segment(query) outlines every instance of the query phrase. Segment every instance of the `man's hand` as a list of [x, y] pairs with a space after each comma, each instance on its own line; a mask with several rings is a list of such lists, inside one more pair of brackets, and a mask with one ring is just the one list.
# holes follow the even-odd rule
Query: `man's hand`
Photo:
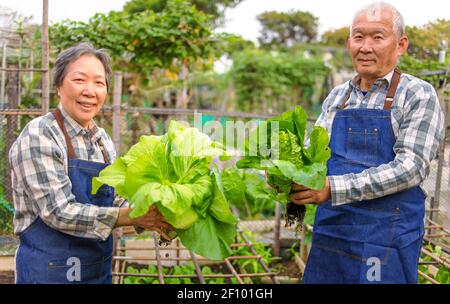
[[132, 219], [129, 218], [129, 214], [131, 210], [128, 208], [120, 208], [119, 212], [119, 216], [115, 227], [126, 226], [137, 226], [143, 228], [147, 230], [152, 230], [158, 232], [163, 238], [170, 241], [173, 237], [170, 236], [170, 232], [176, 230], [173, 226], [166, 222], [163, 216], [156, 207], [154, 204], [149, 209], [149, 210], [146, 214], [140, 217]]
[[330, 185], [328, 177], [326, 177], [326, 183], [325, 188], [318, 190], [311, 189], [302, 185], [297, 184], [293, 182], [292, 189], [293, 193], [290, 196], [290, 200], [294, 203], [298, 205], [311, 204], [321, 204], [325, 202], [331, 198], [331, 194]]

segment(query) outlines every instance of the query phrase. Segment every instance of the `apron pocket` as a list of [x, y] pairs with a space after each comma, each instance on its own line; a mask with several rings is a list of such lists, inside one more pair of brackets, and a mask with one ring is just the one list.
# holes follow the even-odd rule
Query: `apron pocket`
[[48, 283], [66, 284], [95, 283], [102, 275], [102, 267], [106, 259], [105, 257], [87, 258], [69, 257], [66, 259], [50, 260], [48, 263], [47, 275]]
[[364, 243], [363, 248], [363, 259], [360, 270], [360, 284], [402, 284], [406, 283], [402, 260], [397, 249], [392, 247], [387, 247], [369, 243]]
[[[89, 200], [90, 204], [91, 204], [102, 207], [111, 207], [113, 206], [114, 198], [114, 191], [112, 187], [106, 185], [102, 185], [98, 190], [96, 194], [90, 194], [89, 195]], [[89, 190], [89, 194], [91, 192], [91, 190]]]
[[379, 145], [379, 138], [378, 129], [372, 129], [348, 128], [347, 132], [346, 155], [346, 162], [360, 164], [364, 165], [368, 167], [373, 167], [378, 166], [378, 157], [379, 153], [378, 149]]

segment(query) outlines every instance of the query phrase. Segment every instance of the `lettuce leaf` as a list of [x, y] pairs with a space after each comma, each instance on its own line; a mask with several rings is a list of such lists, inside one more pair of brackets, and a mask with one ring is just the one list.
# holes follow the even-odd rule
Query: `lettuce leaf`
[[[326, 164], [331, 155], [331, 152], [328, 146], [329, 142], [329, 137], [327, 131], [323, 128], [315, 125], [309, 137], [309, 146], [305, 147], [308, 140], [306, 131], [307, 121], [307, 113], [299, 106], [292, 111], [286, 112], [279, 116], [267, 120], [267, 126], [263, 126], [268, 129], [269, 142], [272, 148], [270, 155], [245, 156], [235, 164], [240, 168], [253, 168], [267, 171], [269, 179], [269, 183], [276, 188], [281, 189], [286, 196], [291, 192], [291, 186], [293, 182], [304, 185], [313, 189], [321, 189], [325, 186], [325, 182], [327, 170]], [[252, 144], [263, 144], [257, 141], [260, 130], [256, 129], [249, 137], [247, 147]], [[277, 138], [272, 137], [274, 134], [270, 131], [273, 126], [271, 123], [278, 123], [278, 129]]]
[[116, 188], [117, 193], [129, 201], [131, 210], [130, 217], [135, 218], [147, 213], [151, 205], [155, 204], [167, 221], [176, 228], [177, 235], [186, 247], [196, 253], [211, 259], [223, 259], [230, 255], [232, 251], [229, 247], [235, 236], [237, 220], [231, 212], [228, 201], [225, 196], [220, 175], [216, 166], [211, 167], [212, 159], [216, 157], [226, 156], [224, 149], [196, 128], [191, 128], [175, 121], [171, 121], [167, 134], [160, 136], [142, 136], [137, 144], [131, 147], [127, 153], [100, 172], [99, 176], [93, 179], [92, 188], [94, 194], [104, 183]]
[[226, 197], [224, 193], [223, 187], [220, 174], [215, 164], [212, 171], [214, 178], [214, 195], [210, 207], [211, 215], [220, 221], [225, 223], [232, 224], [236, 224], [237, 222], [236, 218], [235, 218], [230, 209], [229, 204]]
[[190, 229], [182, 230], [178, 231], [178, 235], [183, 245], [190, 249], [195, 248], [194, 252], [202, 256], [215, 260], [220, 260], [231, 255], [232, 253], [230, 246], [234, 239], [236, 231], [235, 225], [221, 222], [211, 215], [204, 218], [200, 218], [196, 221], [194, 223]]
[[249, 219], [259, 218], [266, 213], [273, 214], [275, 203], [279, 198], [277, 193], [267, 185], [265, 178], [258, 171], [251, 169], [244, 170], [233, 167], [229, 167], [222, 171], [221, 175], [224, 193], [228, 201], [238, 209], [239, 213]]

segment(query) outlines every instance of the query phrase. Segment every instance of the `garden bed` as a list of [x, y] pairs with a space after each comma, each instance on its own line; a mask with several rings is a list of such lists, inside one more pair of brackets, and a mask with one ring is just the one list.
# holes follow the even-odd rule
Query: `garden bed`
[[15, 282], [15, 276], [14, 271], [0, 271], [0, 285], [3, 284], [14, 284]]
[[177, 242], [166, 247], [160, 247], [156, 239], [156, 235], [152, 235], [153, 239], [141, 240], [127, 240], [118, 242], [118, 246], [113, 264], [113, 274], [115, 283], [225, 283], [279, 283], [277, 277], [279, 272], [283, 270], [284, 274], [293, 273], [294, 280], [298, 280], [299, 274], [299, 269], [295, 270], [294, 264], [290, 261], [285, 265], [281, 258], [273, 257], [271, 245], [255, 241], [253, 234], [247, 235], [238, 228], [238, 239], [231, 246], [232, 254], [223, 261], [215, 261], [206, 259], [191, 252]]

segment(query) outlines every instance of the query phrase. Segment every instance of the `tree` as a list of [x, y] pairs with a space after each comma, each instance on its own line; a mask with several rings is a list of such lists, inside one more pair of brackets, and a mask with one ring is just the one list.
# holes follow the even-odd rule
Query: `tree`
[[218, 38], [212, 33], [211, 24], [211, 18], [188, 3], [181, 1], [171, 1], [164, 10], [158, 13], [151, 11], [145, 11], [134, 14], [129, 14], [125, 12], [111, 12], [107, 14], [97, 14], [86, 23], [67, 20], [50, 26], [50, 36], [53, 44], [59, 51], [81, 41], [90, 41], [97, 47], [106, 48], [112, 56], [117, 67], [137, 72], [151, 74], [154, 68], [168, 69], [172, 72], [179, 72], [182, 66], [193, 64], [200, 59], [208, 59], [213, 56]]
[[300, 104], [307, 108], [312, 108], [314, 101], [312, 95], [316, 84], [319, 78], [325, 79], [329, 71], [320, 58], [315, 58], [309, 59], [305, 58], [301, 52], [275, 52], [258, 49], [248, 49], [238, 54], [234, 59], [232, 68], [230, 72], [236, 92], [238, 105], [239, 109], [246, 111], [264, 111], [283, 112], [289, 109], [296, 104]]
[[[90, 41], [94, 46], [107, 49], [113, 58], [113, 68], [118, 71], [127, 72], [124, 81], [126, 90], [128, 94], [126, 101], [129, 106], [149, 106], [187, 108], [191, 98], [188, 87], [192, 71], [210, 67], [216, 52], [220, 36], [212, 33], [212, 21], [210, 16], [198, 10], [190, 3], [178, 0], [171, 0], [162, 11], [158, 12], [148, 10], [132, 14], [122, 11], [105, 14], [97, 14], [87, 22], [75, 22], [68, 20], [52, 25], [50, 29], [50, 37], [53, 45], [59, 51], [82, 41]], [[153, 129], [158, 123], [155, 117], [147, 118], [137, 115], [131, 115], [127, 118], [132, 130], [131, 136], [124, 137], [125, 142], [123, 146], [134, 143], [140, 135], [146, 133], [145, 126], [151, 125]]]
[[249, 49], [255, 49], [256, 47], [255, 45], [252, 41], [244, 39], [244, 38], [238, 35], [232, 34], [223, 34], [222, 37], [221, 41], [220, 46], [218, 49], [218, 54], [224, 54], [231, 58], [243, 51]]
[[316, 37], [318, 32], [318, 18], [308, 12], [298, 11], [283, 12], [269, 11], [256, 16], [262, 26], [261, 35], [258, 39], [261, 46], [271, 48], [276, 47], [290, 47], [296, 43], [309, 42], [313, 41]]
[[[221, 25], [223, 22], [223, 18], [225, 9], [234, 7], [244, 0], [218, 0], [214, 1], [206, 0], [189, 0], [185, 1], [190, 3], [194, 6], [200, 11], [201, 11], [212, 16], [215, 21], [215, 25]], [[124, 6], [124, 11], [133, 14], [141, 12], [148, 10], [151, 10], [155, 12], [159, 12], [165, 9], [170, 0], [129, 0]]]
[[441, 47], [440, 45], [442, 40], [446, 40], [450, 44], [450, 20], [446, 19], [439, 19], [433, 22], [430, 22], [420, 27], [414, 26], [406, 28], [406, 33], [409, 38], [408, 54], [417, 59], [421, 59], [438, 60], [438, 53]]
[[444, 63], [440, 63], [436, 60], [422, 59], [418, 59], [408, 54], [404, 54], [400, 59], [399, 63], [399, 67], [401, 71], [418, 77], [426, 81], [431, 83], [435, 88], [440, 88], [443, 84], [446, 76], [440, 75], [432, 75], [434, 74], [426, 75], [423, 74], [424, 71], [445, 71], [448, 64]]
[[327, 31], [323, 34], [322, 38], [322, 42], [324, 45], [338, 47], [346, 47], [348, 38], [349, 36], [349, 27], [345, 26], [337, 29]]

